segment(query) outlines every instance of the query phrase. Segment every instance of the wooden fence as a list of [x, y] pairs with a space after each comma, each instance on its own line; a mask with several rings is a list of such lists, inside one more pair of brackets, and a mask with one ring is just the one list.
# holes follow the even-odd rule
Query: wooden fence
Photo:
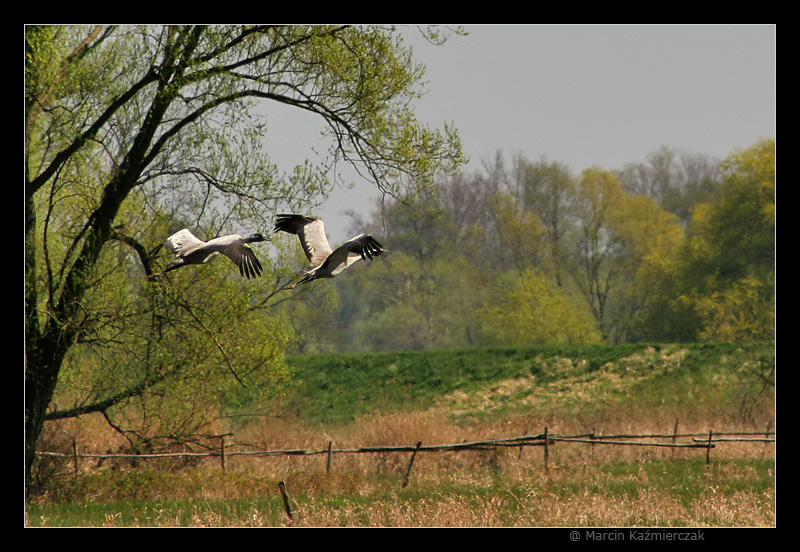
[[[368, 446], [353, 448], [334, 449], [331, 441], [326, 447], [314, 450], [295, 449], [277, 450], [235, 451], [228, 442], [230, 434], [213, 437], [220, 440], [219, 448], [205, 452], [188, 452], [129, 454], [100, 454], [79, 452], [78, 442], [74, 441], [72, 453], [40, 451], [36, 454], [45, 457], [61, 457], [72, 458], [75, 472], [77, 473], [82, 459], [95, 459], [101, 461], [112, 459], [142, 460], [146, 459], [219, 457], [221, 466], [224, 472], [229, 458], [237, 456], [246, 457], [311, 456], [327, 455], [326, 471], [330, 474], [332, 455], [404, 452], [411, 453], [404, 484], [407, 483], [416, 455], [421, 452], [446, 452], [492, 450], [505, 447], [518, 448], [537, 446], [543, 448], [543, 458], [545, 470], [549, 468], [550, 447], [560, 442], [588, 444], [592, 446], [617, 446], [656, 447], [678, 449], [705, 449], [706, 463], [710, 462], [710, 452], [719, 444], [732, 442], [775, 443], [775, 433], [768, 428], [763, 432], [715, 432], [711, 430], [707, 433], [677, 433], [677, 424], [674, 433], [658, 434], [627, 434], [601, 435], [594, 432], [576, 435], [561, 435], [549, 432], [546, 426], [540, 435], [474, 441], [455, 444], [423, 445], [421, 441], [413, 445], [385, 446]], [[677, 442], [687, 438], [690, 442]]]
[[[73, 458], [74, 472], [78, 472], [81, 459], [89, 458], [98, 460], [115, 459], [186, 458], [219, 457], [222, 470], [226, 470], [228, 458], [236, 456], [255, 457], [304, 456], [327, 455], [326, 471], [330, 474], [333, 454], [350, 454], [406, 452], [411, 454], [403, 480], [402, 487], [408, 486], [416, 455], [421, 452], [447, 452], [493, 450], [504, 447], [519, 448], [521, 453], [524, 447], [538, 446], [543, 448], [543, 458], [545, 471], [549, 470], [550, 447], [560, 442], [581, 443], [596, 446], [662, 447], [676, 449], [705, 449], [706, 463], [710, 463], [710, 453], [718, 444], [736, 442], [763, 443], [775, 443], [775, 434], [768, 425], [766, 432], [737, 432], [679, 433], [677, 421], [672, 434], [627, 434], [601, 435], [594, 432], [569, 436], [550, 433], [546, 426], [540, 435], [475, 441], [455, 444], [423, 445], [421, 441], [412, 446], [369, 446], [345, 449], [334, 449], [330, 440], [325, 448], [314, 450], [291, 449], [285, 450], [233, 451], [228, 443], [229, 434], [213, 437], [220, 440], [219, 450], [207, 452], [188, 452], [137, 454], [101, 454], [79, 453], [77, 441], [73, 441], [73, 453], [37, 452], [41, 456]], [[294, 519], [284, 482], [280, 481], [278, 485], [287, 517]], [[689, 439], [689, 442], [678, 442], [679, 439]]]

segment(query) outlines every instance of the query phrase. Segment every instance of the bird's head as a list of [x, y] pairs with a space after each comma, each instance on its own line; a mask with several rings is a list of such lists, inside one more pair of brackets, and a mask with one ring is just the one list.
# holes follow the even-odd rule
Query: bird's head
[[248, 243], [257, 242], [261, 242], [266, 241], [266, 238], [260, 233], [254, 233], [245, 240]]

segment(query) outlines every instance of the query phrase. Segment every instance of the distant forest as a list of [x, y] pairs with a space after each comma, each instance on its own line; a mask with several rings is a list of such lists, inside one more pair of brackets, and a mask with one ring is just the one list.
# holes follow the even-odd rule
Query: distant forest
[[366, 221], [351, 213], [354, 232], [366, 230], [378, 237], [391, 254], [336, 279], [300, 290], [303, 300], [280, 303], [295, 329], [295, 352], [402, 350], [501, 345], [769, 340], [775, 332], [775, 140], [763, 139], [745, 150], [732, 152], [724, 161], [664, 147], [643, 160], [613, 171], [591, 168], [574, 175], [564, 163], [542, 159], [532, 161], [519, 154], [508, 160], [500, 154], [479, 173], [446, 178], [425, 195], [382, 202]]

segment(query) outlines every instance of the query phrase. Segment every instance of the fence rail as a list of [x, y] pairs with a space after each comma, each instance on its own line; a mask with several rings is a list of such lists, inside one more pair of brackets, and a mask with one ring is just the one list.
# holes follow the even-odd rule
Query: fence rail
[[[578, 443], [599, 445], [648, 447], [682, 449], [706, 449], [706, 461], [710, 463], [710, 452], [717, 444], [736, 442], [759, 443], [775, 443], [775, 432], [769, 430], [762, 432], [721, 432], [656, 434], [627, 434], [603, 435], [592, 433], [573, 435], [551, 434], [545, 426], [544, 432], [538, 435], [474, 441], [452, 444], [424, 445], [420, 441], [415, 445], [379, 446], [334, 449], [330, 441], [326, 448], [308, 450], [302, 449], [241, 451], [230, 450], [227, 438], [230, 434], [219, 436], [221, 443], [218, 449], [205, 452], [182, 452], [127, 454], [108, 453], [104, 454], [78, 452], [78, 442], [73, 442], [72, 453], [41, 451], [37, 452], [38, 456], [72, 458], [75, 472], [79, 469], [81, 459], [134, 459], [219, 457], [224, 471], [228, 459], [235, 456], [250, 457], [305, 456], [327, 455], [327, 471], [330, 472], [332, 455], [338, 454], [391, 453], [411, 453], [406, 482], [417, 452], [449, 452], [491, 450], [504, 447], [519, 448], [533, 446], [543, 446], [545, 468], [548, 467], [549, 447], [558, 443]], [[651, 439], [669, 439], [671, 442], [655, 441]], [[677, 439], [691, 439], [691, 441], [679, 443]]]

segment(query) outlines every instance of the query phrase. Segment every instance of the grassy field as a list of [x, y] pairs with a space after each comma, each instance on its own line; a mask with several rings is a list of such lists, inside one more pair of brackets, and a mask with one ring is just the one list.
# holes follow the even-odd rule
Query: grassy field
[[[705, 450], [591, 445], [561, 442], [550, 447], [546, 466], [542, 447], [502, 448], [474, 451], [420, 453], [404, 486], [410, 453], [335, 454], [328, 473], [325, 455], [258, 458], [232, 457], [224, 473], [217, 460], [153, 461], [133, 467], [123, 464], [85, 465], [78, 475], [65, 473], [42, 495], [26, 506], [26, 526], [380, 526], [499, 527], [522, 526], [567, 527], [762, 527], [775, 525], [774, 444], [733, 442], [719, 444], [706, 464]], [[681, 434], [714, 431], [763, 431], [774, 419], [773, 390], [762, 385], [772, 363], [771, 348], [723, 346], [642, 346], [566, 349], [551, 348], [305, 356], [291, 359], [298, 383], [275, 408], [274, 417], [224, 418], [218, 431], [233, 431], [235, 446], [275, 450], [321, 450], [330, 442], [337, 448], [459, 443], [548, 432], [571, 436], [594, 431], [601, 434], [672, 433], [677, 421]], [[84, 419], [81, 434], [95, 436], [97, 448], [110, 446], [101, 421]], [[292, 518], [287, 515], [277, 482], [285, 482]], [[236, 407], [243, 413], [250, 406], [246, 397]]]

